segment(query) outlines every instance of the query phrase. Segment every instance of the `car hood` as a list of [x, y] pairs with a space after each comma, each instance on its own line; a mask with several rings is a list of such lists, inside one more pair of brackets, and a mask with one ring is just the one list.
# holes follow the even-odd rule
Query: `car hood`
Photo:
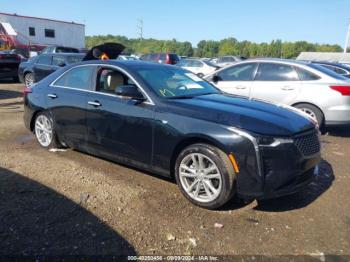
[[302, 115], [286, 107], [255, 100], [251, 100], [235, 96], [223, 94], [217, 94], [213, 95], [208, 95], [198, 96], [191, 99], [179, 99], [169, 100], [168, 106], [178, 113], [186, 116], [190, 116], [195, 118], [235, 127], [250, 131], [254, 133], [269, 136], [276, 136], [285, 137], [294, 135], [301, 132], [315, 128], [314, 123], [310, 120]]

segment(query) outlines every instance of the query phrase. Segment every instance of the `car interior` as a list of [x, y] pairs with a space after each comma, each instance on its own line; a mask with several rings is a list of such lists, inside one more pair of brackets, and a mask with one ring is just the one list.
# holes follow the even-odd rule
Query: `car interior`
[[97, 91], [105, 93], [115, 94], [115, 91], [117, 87], [124, 85], [135, 85], [135, 83], [124, 74], [116, 70], [103, 68], [99, 71], [98, 76], [96, 92]]

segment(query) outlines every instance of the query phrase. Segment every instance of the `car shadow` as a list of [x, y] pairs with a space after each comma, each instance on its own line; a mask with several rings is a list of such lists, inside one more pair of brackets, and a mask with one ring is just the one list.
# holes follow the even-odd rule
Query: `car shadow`
[[327, 129], [328, 135], [342, 137], [350, 137], [350, 125], [345, 125], [347, 126], [332, 127], [328, 127]]
[[[35, 256], [42, 257], [51, 256], [93, 256], [96, 261], [100, 255], [103, 258], [115, 256], [120, 256], [135, 255], [136, 253], [133, 247], [121, 236], [115, 231], [83, 207], [44, 185], [4, 168], [0, 167], [0, 256]], [[118, 257], [118, 261], [123, 259], [123, 257]]]
[[10, 90], [4, 90], [0, 89], [0, 100], [7, 99], [11, 99], [21, 97], [23, 97], [23, 93], [18, 91]]
[[260, 211], [277, 212], [281, 212], [299, 209], [308, 206], [321, 196], [325, 192], [330, 188], [335, 178], [332, 167], [327, 161], [323, 160], [319, 166], [319, 175], [315, 177], [314, 181], [307, 186], [306, 188], [299, 192], [294, 194], [274, 199], [264, 200], [257, 200], [257, 206], [253, 209]]

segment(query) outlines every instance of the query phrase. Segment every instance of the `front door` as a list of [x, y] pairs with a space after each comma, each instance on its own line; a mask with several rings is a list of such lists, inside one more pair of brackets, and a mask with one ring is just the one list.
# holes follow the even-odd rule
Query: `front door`
[[154, 119], [154, 109], [152, 104], [146, 102], [142, 103], [137, 103], [130, 99], [119, 97], [115, 94], [115, 90], [118, 86], [130, 84], [136, 84], [131, 81], [128, 76], [115, 69], [108, 67], [100, 67], [96, 75], [96, 92], [88, 93], [87, 106], [87, 114], [86, 121], [88, 136], [88, 151], [93, 154], [99, 155], [114, 160], [133, 164], [145, 168], [150, 167], [151, 163], [153, 139]]

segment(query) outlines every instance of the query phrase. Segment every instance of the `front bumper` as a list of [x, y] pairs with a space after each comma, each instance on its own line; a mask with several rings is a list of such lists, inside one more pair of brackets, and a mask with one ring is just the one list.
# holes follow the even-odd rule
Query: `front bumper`
[[[237, 176], [237, 191], [238, 195], [244, 198], [253, 198], [262, 199], [275, 198], [280, 196], [292, 194], [300, 190], [312, 182], [318, 172], [318, 165], [321, 160], [320, 147], [312, 148], [313, 146], [309, 141], [305, 141], [304, 144], [297, 144], [298, 138], [294, 138], [292, 143], [288, 143], [273, 147], [265, 147], [259, 146], [259, 150], [260, 172], [256, 172], [257, 169], [244, 168]], [[312, 131], [297, 137], [316, 136], [316, 131]], [[314, 140], [319, 139], [314, 137]]]

